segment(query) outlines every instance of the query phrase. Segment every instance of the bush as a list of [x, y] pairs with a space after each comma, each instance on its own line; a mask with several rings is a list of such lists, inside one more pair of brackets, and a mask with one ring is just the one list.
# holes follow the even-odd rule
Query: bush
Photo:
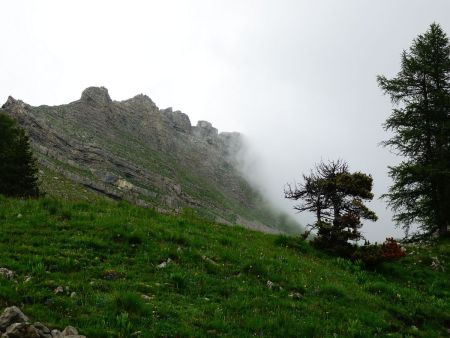
[[405, 256], [406, 252], [404, 248], [400, 245], [392, 238], [386, 238], [385, 242], [381, 245], [368, 243], [356, 249], [354, 253], [352, 258], [361, 260], [366, 266], [372, 268], [378, 266], [384, 262], [394, 261], [399, 259]]
[[397, 260], [405, 256], [407, 251], [392, 238], [387, 238], [383, 244], [382, 245], [380, 250], [380, 254], [385, 261], [392, 261]]

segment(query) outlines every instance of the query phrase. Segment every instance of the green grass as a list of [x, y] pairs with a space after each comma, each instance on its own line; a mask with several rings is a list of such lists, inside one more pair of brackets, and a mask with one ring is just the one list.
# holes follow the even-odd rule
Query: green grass
[[[85, 201], [45, 198], [38, 200], [17, 200], [0, 198], [0, 265], [16, 272], [14, 280], [0, 278], [0, 307], [17, 305], [34, 320], [59, 328], [71, 324], [89, 337], [129, 337], [138, 330], [141, 337], [186, 337], [217, 336], [240, 337], [260, 336], [269, 337], [371, 337], [375, 336], [406, 337], [445, 337], [450, 324], [450, 243], [444, 242], [433, 248], [425, 247], [409, 248], [410, 254], [401, 262], [386, 264], [377, 271], [367, 271], [360, 265], [319, 253], [307, 243], [292, 237], [267, 235], [237, 227], [222, 226], [197, 218], [190, 211], [178, 216], [161, 215], [152, 210], [136, 207], [126, 203], [92, 199]], [[431, 269], [432, 257], [438, 257], [443, 269]], [[62, 286], [65, 292], [54, 294], [58, 286]]]

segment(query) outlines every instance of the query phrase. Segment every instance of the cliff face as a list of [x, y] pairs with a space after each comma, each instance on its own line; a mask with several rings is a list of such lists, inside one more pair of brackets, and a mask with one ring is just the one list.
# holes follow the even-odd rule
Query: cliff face
[[80, 99], [66, 105], [33, 107], [10, 96], [2, 109], [27, 130], [40, 163], [45, 166], [92, 190], [116, 199], [124, 199], [143, 206], [151, 206], [173, 212], [185, 207], [192, 208], [204, 216], [232, 224], [238, 222], [244, 225], [266, 231], [276, 232], [276, 218], [268, 211], [259, 194], [251, 188], [236, 168], [236, 154], [242, 145], [240, 133], [220, 133], [208, 122], [200, 120], [196, 126], [192, 126], [187, 115], [171, 109], [159, 109], [149, 97], [141, 94], [124, 101], [112, 101], [106, 88], [91, 87], [84, 90]]

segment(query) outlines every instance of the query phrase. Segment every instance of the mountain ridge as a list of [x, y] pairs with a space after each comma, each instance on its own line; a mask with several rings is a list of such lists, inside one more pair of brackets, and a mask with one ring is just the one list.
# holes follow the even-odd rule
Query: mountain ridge
[[5, 112], [16, 120], [28, 133], [40, 164], [91, 190], [114, 199], [124, 199], [138, 205], [153, 207], [169, 212], [179, 212], [184, 208], [192, 208], [202, 216], [228, 224], [237, 224], [271, 233], [294, 228], [293, 222], [272, 207], [256, 189], [249, 184], [239, 169], [238, 153], [244, 148], [243, 136], [236, 132], [220, 132], [207, 121], [198, 121], [197, 125], [192, 126], [188, 115], [172, 108], [160, 109], [148, 95], [139, 94], [129, 99], [118, 101], [112, 100], [106, 87], [88, 87], [82, 93], [80, 98], [70, 103], [56, 106], [43, 105], [34, 107], [10, 96], [2, 107]]

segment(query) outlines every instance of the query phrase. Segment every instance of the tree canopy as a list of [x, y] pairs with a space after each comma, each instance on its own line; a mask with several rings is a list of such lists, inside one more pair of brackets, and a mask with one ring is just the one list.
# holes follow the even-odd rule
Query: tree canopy
[[383, 125], [385, 129], [393, 132], [393, 136], [383, 144], [393, 149], [405, 159], [400, 164], [389, 168], [389, 173], [393, 180], [393, 184], [385, 196], [395, 213], [394, 220], [408, 232], [412, 223], [418, 223], [420, 232], [427, 234], [438, 232], [442, 236], [448, 234], [448, 227], [450, 223], [450, 47], [448, 37], [439, 25], [433, 23], [426, 33], [417, 37], [408, 51], [404, 51], [401, 57], [401, 70], [392, 80], [380, 75], [377, 79], [380, 88], [389, 95], [394, 106], [391, 114]]
[[0, 112], [0, 194], [13, 197], [28, 197], [37, 196], [39, 193], [37, 181], [37, 170], [36, 163], [31, 151], [28, 138], [23, 129], [18, 126], [11, 118]]
[[288, 185], [285, 191], [285, 197], [294, 200], [301, 202], [293, 208], [301, 212], [305, 211], [314, 212], [317, 221], [309, 227], [317, 230], [317, 239], [327, 246], [345, 245], [351, 240], [357, 241], [363, 238], [360, 229], [362, 225], [361, 219], [377, 220], [377, 215], [365, 205], [363, 201], [369, 201], [373, 198], [372, 189], [373, 180], [371, 176], [360, 172], [351, 173], [346, 162], [339, 160], [326, 163], [322, 162], [316, 165], [309, 175], [303, 175], [303, 183], [294, 186]]

